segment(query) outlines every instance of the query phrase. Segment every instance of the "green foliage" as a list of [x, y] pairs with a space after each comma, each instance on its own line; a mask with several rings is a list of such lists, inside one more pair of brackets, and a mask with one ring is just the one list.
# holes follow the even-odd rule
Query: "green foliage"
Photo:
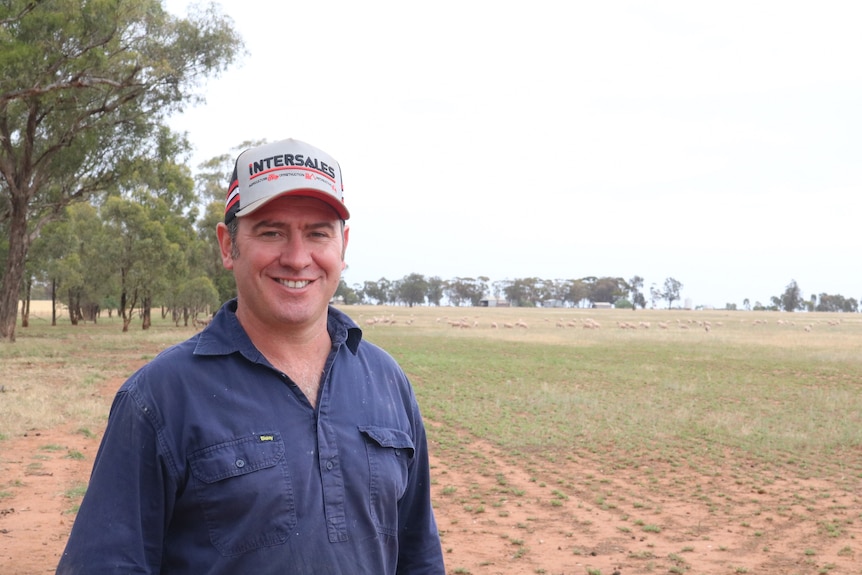
[[217, 290], [210, 279], [205, 276], [199, 276], [183, 283], [178, 291], [178, 295], [174, 307], [177, 308], [188, 308], [191, 312], [193, 316], [201, 312], [208, 310], [215, 310], [219, 305], [219, 298]]
[[428, 292], [429, 284], [423, 275], [417, 273], [413, 273], [406, 276], [397, 282], [394, 287], [397, 296], [397, 300], [406, 304], [410, 307], [424, 303], [426, 298], [426, 293]]
[[777, 302], [781, 309], [785, 311], [792, 312], [803, 308], [804, 302], [801, 290], [795, 280], [793, 280], [786, 287], [784, 292]]
[[667, 277], [664, 283], [664, 290], [659, 294], [662, 299], [668, 302], [668, 310], [672, 307], [673, 302], [680, 299], [680, 291], [684, 285], [679, 281], [672, 277]]
[[[158, 0], [53, 0], [49, 2], [9, 1], [0, 6], [0, 140], [0, 206], [8, 207], [0, 223], [0, 232], [8, 240], [0, 289], [0, 338], [14, 339], [16, 301], [31, 243], [45, 224], [61, 217], [66, 206], [114, 190], [142, 183], [150, 189], [158, 189], [169, 210], [180, 205], [191, 214], [183, 189], [190, 189], [189, 175], [176, 165], [163, 162], [184, 145], [164, 128], [168, 116], [198, 98], [195, 91], [205, 77], [219, 73], [232, 62], [241, 44], [230, 21], [211, 6], [182, 19], [169, 15]], [[77, 281], [73, 271], [81, 265], [72, 261], [71, 269], [63, 271], [71, 287]]]
[[[477, 278], [465, 277], [457, 277], [446, 284], [444, 288], [444, 292], [452, 304], [457, 307], [463, 303], [468, 305], [477, 306], [487, 291], [489, 278], [481, 276]], [[427, 285], [423, 285], [423, 288], [427, 289]]]

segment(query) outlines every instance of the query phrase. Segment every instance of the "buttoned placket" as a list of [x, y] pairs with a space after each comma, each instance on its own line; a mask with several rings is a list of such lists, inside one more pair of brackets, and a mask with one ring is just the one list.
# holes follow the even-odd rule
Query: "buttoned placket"
[[346, 518], [346, 501], [343, 469], [340, 463], [337, 441], [337, 434], [329, 416], [331, 408], [331, 398], [329, 381], [332, 367], [338, 349], [335, 345], [326, 362], [316, 411], [318, 454], [318, 460], [324, 496], [324, 510], [329, 540], [332, 543], [348, 541]]
[[[327, 359], [322, 377], [317, 406], [315, 410], [315, 425], [317, 440], [318, 465], [321, 479], [324, 502], [324, 511], [329, 541], [333, 543], [348, 541], [344, 476], [339, 457], [336, 431], [330, 420], [329, 415], [331, 407], [329, 382], [335, 358], [342, 344], [334, 344]], [[278, 372], [281, 378], [286, 384], [292, 381], [286, 373]], [[294, 384], [294, 393], [301, 395], [311, 407], [300, 388]]]

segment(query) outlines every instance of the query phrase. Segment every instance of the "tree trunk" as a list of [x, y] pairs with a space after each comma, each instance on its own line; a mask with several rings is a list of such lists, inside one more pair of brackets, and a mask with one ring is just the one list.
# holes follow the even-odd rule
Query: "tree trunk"
[[15, 342], [15, 330], [17, 322], [17, 309], [19, 292], [30, 241], [27, 232], [27, 194], [12, 189], [9, 200], [10, 205], [8, 247], [8, 253], [4, 272], [0, 281], [0, 341]]
[[122, 317], [123, 328], [122, 329], [123, 333], [128, 332], [134, 313], [135, 308], [137, 304], [139, 294], [137, 288], [131, 290], [131, 294], [127, 294], [127, 289], [125, 285], [125, 280], [126, 274], [124, 270], [121, 273], [122, 278], [121, 299], [120, 309]]
[[29, 318], [31, 295], [32, 281], [32, 277], [29, 277], [25, 283], [21, 309], [22, 328], [26, 328], [29, 327]]
[[78, 324], [79, 315], [77, 311], [79, 307], [79, 303], [77, 293], [73, 290], [70, 289], [68, 296], [69, 301], [68, 308], [68, 312], [70, 320], [71, 325], [77, 326]]
[[52, 287], [51, 291], [52, 305], [52, 320], [51, 325], [56, 326], [57, 313], [56, 304], [57, 306], [56, 291], [56, 279], [52, 279]]
[[131, 320], [131, 310], [127, 308], [127, 294], [124, 286], [122, 289], [120, 300], [120, 306], [122, 321], [122, 330], [124, 333], [128, 331]]
[[149, 329], [151, 326], [151, 296], [145, 296], [142, 300], [143, 305], [142, 314], [142, 329], [145, 330]]

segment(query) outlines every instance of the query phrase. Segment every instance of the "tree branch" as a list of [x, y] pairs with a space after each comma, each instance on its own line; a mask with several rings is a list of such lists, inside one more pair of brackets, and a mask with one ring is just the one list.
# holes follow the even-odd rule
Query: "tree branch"
[[70, 89], [83, 88], [88, 88], [100, 85], [106, 85], [115, 88], [119, 88], [128, 87], [128, 84], [107, 78], [85, 77], [80, 78], [74, 78], [65, 82], [58, 82], [39, 87], [39, 86], [8, 92], [0, 96], [0, 104], [5, 104], [11, 101], [25, 99], [30, 97], [41, 96], [48, 93]]
[[20, 11], [17, 15], [13, 17], [0, 20], [0, 26], [4, 27], [14, 23], [20, 20], [27, 14], [36, 8], [40, 4], [45, 0], [33, 0]]

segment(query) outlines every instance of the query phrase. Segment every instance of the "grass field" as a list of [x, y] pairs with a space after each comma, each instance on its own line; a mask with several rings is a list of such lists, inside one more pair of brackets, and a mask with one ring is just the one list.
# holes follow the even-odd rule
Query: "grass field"
[[[577, 448], [606, 453], [610, 451], [668, 450], [680, 454], [689, 450], [721, 456], [725, 448], [742, 449], [757, 458], [773, 461], [794, 461], [816, 473], [819, 461], [835, 461], [839, 454], [856, 453], [857, 458], [843, 458], [857, 477], [862, 477], [858, 456], [862, 435], [862, 316], [733, 312], [483, 309], [460, 310], [398, 309], [375, 315], [372, 307], [356, 315], [369, 318], [392, 316], [396, 323], [365, 325], [367, 337], [394, 353], [412, 379], [428, 416], [496, 443], [507, 450], [553, 453]], [[583, 328], [591, 322], [601, 323], [601, 328]], [[529, 327], [499, 327], [520, 322]], [[452, 320], [471, 327], [451, 327]]]
[[[609, 443], [623, 449], [683, 448], [695, 444], [700, 449], [741, 448], [763, 458], [831, 457], [837, 451], [862, 447], [862, 314], [788, 314], [747, 312], [639, 311], [506, 308], [413, 308], [357, 306], [346, 309], [365, 330], [367, 338], [389, 350], [400, 362], [415, 385], [427, 417], [491, 439], [505, 449], [558, 450], [578, 445], [585, 449], [607, 450]], [[0, 380], [8, 390], [20, 388], [34, 392], [7, 395], [0, 412], [0, 436], [14, 434], [29, 423], [81, 418], [84, 425], [104, 416], [103, 407], [88, 405], [86, 390], [99, 380], [126, 375], [126, 360], [151, 358], [158, 350], [190, 335], [191, 331], [160, 320], [146, 333], [133, 324], [131, 333], [122, 334], [118, 317], [72, 327], [63, 317], [51, 328], [44, 302], [34, 302], [30, 328], [18, 330], [18, 343], [0, 347]]]
[[[594, 478], [568, 476], [563, 463], [577, 459], [597, 461], [617, 475], [644, 468], [644, 462], [661, 462], [669, 475], [685, 467], [708, 479], [744, 461], [751, 471], [726, 478], [758, 493], [783, 478], [830, 481], [834, 493], [849, 495], [857, 506], [862, 478], [862, 328], [861, 314], [827, 314], [662, 310], [645, 311], [499, 308], [421, 308], [354, 306], [345, 309], [362, 327], [367, 339], [384, 347], [400, 362], [413, 383], [427, 421], [434, 455], [442, 461], [437, 479], [438, 498], [455, 498], [455, 486], [447, 487], [447, 474], [469, 467], [495, 480], [478, 495], [458, 492], [457, 505], [462, 509], [490, 508], [506, 481], [500, 461], [541, 481], [559, 491], [549, 496], [549, 506], [560, 506], [577, 492], [593, 505], [637, 508], [634, 487], [608, 494]], [[30, 328], [18, 330], [18, 342], [0, 347], [0, 446], [30, 429], [70, 425], [98, 435], [105, 421], [110, 398], [93, 392], [108, 381], [123, 381], [133, 367], [195, 331], [158, 320], [146, 333], [136, 324], [124, 335], [118, 318], [74, 327], [61, 317], [58, 327], [48, 326], [50, 314], [34, 305]], [[846, 540], [836, 555], [862, 553], [854, 534], [862, 519], [859, 507], [847, 510]], [[497, 453], [496, 460], [476, 450], [477, 441]], [[704, 498], [704, 494], [686, 486], [681, 497]], [[793, 503], [785, 500], [770, 507], [775, 514]], [[811, 565], [835, 565], [810, 558]], [[470, 573], [470, 567], [457, 568], [452, 573]], [[671, 567], [680, 563], [664, 558]]]

